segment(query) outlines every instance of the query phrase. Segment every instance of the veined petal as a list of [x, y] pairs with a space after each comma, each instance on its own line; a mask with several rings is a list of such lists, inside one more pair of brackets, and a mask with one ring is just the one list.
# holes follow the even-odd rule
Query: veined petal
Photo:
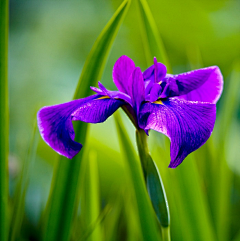
[[82, 146], [81, 144], [74, 141], [75, 135], [74, 128], [73, 130], [72, 120], [81, 120], [85, 122], [95, 123], [102, 122], [108, 118], [117, 108], [121, 106], [123, 102], [119, 100], [114, 100], [104, 96], [98, 95], [94, 95], [89, 97], [77, 100], [72, 101], [67, 103], [57, 105], [44, 107], [38, 111], [38, 124], [41, 135], [45, 142], [57, 152], [62, 155], [68, 158], [72, 158], [81, 150]]
[[168, 75], [166, 79], [167, 84], [161, 96], [163, 98], [179, 96], [178, 98], [193, 101], [198, 101], [212, 103], [216, 103], [220, 97], [222, 92], [223, 86], [223, 78], [221, 72], [217, 66], [209, 67], [188, 72], [177, 75]]
[[78, 120], [89, 123], [98, 123], [103, 122], [110, 116], [121, 106], [126, 102], [123, 101], [110, 98], [107, 96], [101, 96], [103, 97], [96, 98], [93, 100], [83, 104], [78, 107], [71, 115], [72, 120], [74, 121]]
[[174, 168], [181, 164], [186, 156], [197, 149], [205, 143], [211, 134], [214, 126], [216, 115], [216, 105], [208, 103], [195, 102], [180, 100], [176, 98], [171, 98], [173, 99], [159, 101], [158, 103], [146, 103], [141, 106], [139, 117], [139, 123], [140, 127], [147, 130], [152, 129], [162, 133], [169, 137], [171, 144], [170, 148], [171, 156], [171, 161], [169, 167]]
[[113, 74], [112, 72], [113, 81], [118, 89], [120, 91], [124, 93], [128, 94], [128, 81], [130, 76], [135, 68], [135, 65], [133, 61], [128, 57], [124, 55], [125, 56], [121, 56], [116, 62], [113, 68]]
[[139, 67], [136, 67], [129, 79], [128, 84], [129, 82], [129, 94], [131, 98], [133, 103], [133, 107], [136, 112], [137, 113], [138, 113], [140, 105], [145, 99], [145, 89], [143, 77], [141, 70]]

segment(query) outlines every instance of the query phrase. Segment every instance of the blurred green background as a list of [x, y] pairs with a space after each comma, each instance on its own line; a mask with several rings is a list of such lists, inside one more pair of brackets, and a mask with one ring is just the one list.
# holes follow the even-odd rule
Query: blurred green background
[[[161, 133], [150, 132], [150, 149], [163, 177], [169, 201], [172, 221], [172, 240], [204, 240], [199, 236], [193, 236], [199, 232], [207, 232], [197, 217], [201, 212], [195, 214], [189, 213], [188, 209], [194, 210], [194, 207], [199, 210], [207, 205], [209, 219], [213, 224], [215, 240], [240, 240], [240, 108], [239, 69], [240, 53], [240, 1], [212, 0], [171, 0], [167, 1], [149, 0], [149, 6], [156, 22], [174, 74], [218, 64], [224, 76], [224, 92], [218, 104], [216, 127], [210, 141], [187, 159], [174, 171], [167, 168], [170, 161], [169, 150], [169, 142]], [[24, 162], [32, 155], [28, 173], [29, 177], [26, 195], [24, 221], [21, 233], [27, 239], [38, 239], [37, 231], [32, 234], [29, 227], [37, 229], [40, 218], [48, 198], [54, 165], [58, 156], [41, 138], [38, 133], [34, 134], [34, 126], [36, 126], [36, 113], [43, 106], [66, 102], [72, 99], [85, 60], [95, 40], [122, 1], [107, 0], [55, 1], [12, 1], [10, 3], [9, 62], [10, 126], [10, 191], [12, 199]], [[118, 240], [127, 240], [130, 222], [127, 217], [132, 206], [131, 195], [122, 156], [120, 150], [113, 117], [110, 117], [104, 124], [90, 125], [87, 142], [84, 147], [87, 151], [96, 155], [99, 169], [99, 186], [102, 202], [108, 203], [116, 195], [122, 204], [118, 220], [123, 220], [117, 233], [122, 235]], [[147, 66], [139, 21], [139, 14], [136, 1], [132, 0], [131, 5], [112, 48], [101, 82], [109, 89], [116, 89], [112, 81], [112, 69], [115, 62], [120, 55], [128, 55], [143, 71]], [[219, 188], [218, 174], [222, 171], [217, 163], [226, 160], [224, 170], [230, 168], [231, 178], [227, 179], [229, 183], [228, 193], [221, 193], [224, 197], [227, 216], [221, 216], [227, 225], [215, 224], [217, 219], [212, 208], [223, 201], [212, 198], [209, 191]], [[123, 116], [125, 124], [133, 143], [135, 143], [135, 132], [131, 122]], [[228, 227], [224, 237], [220, 238], [219, 230], [225, 229]], [[199, 179], [192, 175], [192, 167], [199, 175]], [[205, 195], [203, 201], [199, 195], [200, 189]], [[36, 153], [32, 154], [32, 137]], [[209, 168], [214, 175], [208, 175]], [[178, 195], [185, 196], [181, 200]], [[199, 231], [189, 231], [194, 228]]]

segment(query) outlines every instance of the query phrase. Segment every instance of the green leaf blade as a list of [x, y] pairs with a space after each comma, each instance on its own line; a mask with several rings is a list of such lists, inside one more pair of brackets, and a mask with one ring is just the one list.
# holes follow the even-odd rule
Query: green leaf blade
[[[43, 240], [48, 241], [52, 241], [69, 240], [74, 212], [76, 210], [77, 188], [78, 188], [80, 167], [83, 154], [83, 150], [71, 160], [64, 157], [60, 157], [54, 174], [50, 196], [46, 213], [46, 218], [44, 235]], [[130, 1], [126, 0], [121, 5], [103, 30], [96, 41], [89, 55], [88, 56], [81, 75], [79, 81], [77, 88], [75, 92], [74, 99], [84, 97], [91, 94], [90, 86], [95, 85], [102, 75], [111, 47], [122, 22], [129, 7]], [[75, 129], [76, 134], [75, 139], [84, 145], [86, 137], [88, 127], [88, 123], [78, 122]]]
[[142, 235], [144, 241], [158, 240], [159, 238], [158, 233], [156, 227], [156, 220], [154, 217], [152, 208], [149, 200], [147, 194], [140, 164], [137, 160], [135, 151], [124, 127], [120, 118], [120, 116], [115, 114], [116, 125], [119, 137], [120, 145], [125, 157], [126, 163], [133, 186], [135, 192], [135, 196], [137, 201], [137, 207], [141, 228]]
[[8, 163], [9, 141], [9, 121], [8, 98], [8, 18], [9, 6], [8, 0], [4, 0], [0, 2], [0, 134], [0, 195], [0, 240], [5, 241], [8, 239], [8, 228], [9, 223], [8, 216]]
[[[108, 57], [115, 38], [120, 27], [122, 21], [125, 16], [130, 4], [130, 0], [125, 0], [120, 6], [115, 13], [112, 18], [107, 24], [97, 39], [92, 48], [88, 56], [83, 68], [74, 97], [74, 99], [82, 98], [86, 96], [91, 94], [91, 90], [90, 90], [89, 86], [94, 85], [100, 80], [104, 70], [103, 66], [105, 66]], [[93, 70], [90, 73], [89, 69]]]
[[146, 0], [138, 0], [138, 4], [139, 8], [141, 24], [142, 36], [144, 47], [147, 62], [148, 66], [153, 64], [153, 56], [157, 57], [158, 61], [166, 65], [169, 73], [170, 71], [171, 73], [171, 68], [165, 49], [161, 38], [155, 21], [152, 14], [150, 9]]

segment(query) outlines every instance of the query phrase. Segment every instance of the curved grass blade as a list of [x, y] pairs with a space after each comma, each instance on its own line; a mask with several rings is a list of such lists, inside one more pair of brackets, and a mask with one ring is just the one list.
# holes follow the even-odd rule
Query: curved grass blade
[[162, 40], [158, 31], [157, 26], [150, 9], [146, 0], [138, 0], [139, 9], [140, 13], [141, 24], [142, 36], [144, 47], [147, 62], [148, 66], [152, 65], [153, 63], [153, 56], [157, 57], [159, 63], [160, 62], [161, 62], [166, 65], [169, 73], [171, 73], [171, 68]]
[[89, 157], [87, 160], [83, 160], [83, 164], [87, 166], [84, 168], [85, 173], [80, 172], [85, 175], [84, 181], [86, 182], [82, 186], [84, 194], [83, 197], [81, 204], [81, 214], [84, 218], [84, 223], [86, 223], [86, 230], [88, 230], [87, 234], [85, 234], [84, 238], [80, 239], [82, 240], [86, 240], [93, 241], [97, 240], [101, 241], [102, 239], [101, 225], [98, 221], [100, 214], [100, 203], [99, 184], [97, 159], [97, 155], [95, 151], [91, 150], [89, 153]]
[[107, 59], [109, 55], [110, 50], [122, 22], [125, 16], [130, 4], [131, 0], [125, 0], [120, 6], [115, 13], [111, 19], [107, 24], [101, 33], [98, 37], [89, 54], [83, 68], [82, 73], [79, 80], [77, 88], [75, 92], [74, 99], [81, 98], [91, 94], [92, 92], [89, 87], [91, 85], [96, 85], [97, 81], [101, 79]]
[[7, 75], [8, 61], [8, 10], [9, 12], [8, 0], [0, 1], [0, 134], [0, 194], [0, 240], [6, 241], [8, 237], [8, 176], [8, 155], [9, 143], [8, 145], [9, 139], [8, 140], [9, 133], [9, 128], [8, 124], [9, 120], [8, 107], [8, 73]]
[[[184, 209], [184, 218], [187, 218], [188, 226], [188, 233], [192, 233], [192, 238], [202, 240], [217, 240], [215, 234], [210, 214], [210, 210], [207, 202], [207, 198], [204, 190], [201, 185], [201, 178], [199, 174], [195, 160], [189, 156], [181, 166], [175, 170], [174, 169], [175, 175], [172, 179], [178, 202], [177, 204], [179, 209], [182, 208]], [[184, 237], [183, 235], [184, 240], [188, 240]]]
[[230, 215], [229, 215], [231, 208], [231, 198], [233, 174], [228, 165], [226, 158], [226, 154], [225, 150], [226, 146], [226, 140], [228, 137], [228, 131], [230, 130], [232, 119], [234, 115], [237, 111], [239, 105], [237, 104], [238, 100], [240, 84], [239, 77], [240, 79], [240, 62], [237, 62], [233, 67], [232, 75], [228, 83], [223, 96], [224, 100], [219, 117], [219, 125], [217, 126], [219, 130], [218, 143], [218, 148], [219, 152], [215, 153], [216, 154], [215, 159], [216, 166], [218, 170], [213, 181], [213, 185], [215, 185], [215, 197], [212, 201], [216, 204], [213, 205], [214, 217], [216, 224], [218, 239], [220, 240], [227, 240], [231, 238], [229, 236], [231, 227], [230, 226]]
[[[64, 157], [60, 157], [53, 177], [50, 197], [48, 203], [46, 214], [46, 220], [43, 240], [48, 241], [54, 241], [69, 240], [70, 236], [73, 217], [76, 206], [77, 191], [79, 179], [80, 166], [83, 153], [83, 149], [76, 157], [70, 160]], [[97, 81], [101, 78], [111, 47], [122, 22], [129, 6], [130, 1], [127, 0], [122, 3], [101, 33], [97, 39], [88, 56], [79, 80], [79, 83], [74, 96], [74, 99], [89, 95], [91, 93], [89, 87], [91, 85], [95, 85]], [[75, 139], [83, 144], [84, 144], [87, 131], [87, 124], [82, 122], [78, 122], [75, 129], [76, 134]]]
[[141, 169], [140, 164], [137, 159], [135, 150], [134, 149], [120, 118], [120, 116], [115, 113], [114, 118], [115, 116], [116, 125], [119, 137], [120, 145], [125, 157], [126, 163], [133, 186], [134, 191], [135, 191], [134, 195], [136, 199], [137, 205], [138, 214], [140, 222], [142, 235], [144, 241], [154, 241], [160, 239], [156, 227], [156, 220], [153, 214], [153, 210], [150, 203], [145, 186], [144, 180]]
[[37, 133], [37, 123], [35, 122], [34, 124], [32, 137], [30, 142], [26, 160], [24, 162], [21, 174], [20, 179], [16, 188], [14, 199], [13, 211], [12, 212], [12, 217], [10, 225], [9, 240], [12, 241], [18, 240], [24, 216], [25, 206], [25, 202], [26, 194], [29, 182], [29, 172], [31, 171], [36, 155], [37, 148], [39, 137]]

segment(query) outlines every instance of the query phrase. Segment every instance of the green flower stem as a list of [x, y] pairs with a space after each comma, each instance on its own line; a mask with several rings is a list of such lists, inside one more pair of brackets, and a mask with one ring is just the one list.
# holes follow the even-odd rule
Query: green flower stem
[[8, 123], [9, 120], [8, 115], [8, 79], [7, 75], [8, 57], [7, 58], [8, 52], [8, 0], [2, 0], [0, 3], [0, 241], [6, 241], [8, 237], [8, 217], [7, 213], [8, 209], [8, 153], [9, 146], [8, 141], [9, 130]]
[[129, 172], [130, 177], [132, 181], [133, 187], [134, 195], [136, 199], [137, 210], [142, 234], [142, 239], [145, 241], [154, 241], [158, 240], [158, 236], [157, 227], [155, 220], [154, 214], [149, 200], [147, 194], [142, 174], [140, 163], [139, 164], [133, 147], [126, 130], [118, 113], [115, 113], [114, 118], [115, 116], [116, 123], [121, 149], [125, 158], [126, 162], [126, 166]]
[[157, 168], [149, 153], [147, 142], [147, 137], [146, 133], [141, 129], [136, 130], [136, 135], [138, 150], [144, 175], [145, 181], [147, 188], [149, 196], [158, 219], [161, 227], [162, 235], [163, 240], [170, 240], [170, 218], [168, 204], [164, 187], [162, 182], [161, 177]]
[[170, 234], [170, 227], [163, 227], [161, 228], [162, 236], [162, 240], [165, 241], [171, 241]]

